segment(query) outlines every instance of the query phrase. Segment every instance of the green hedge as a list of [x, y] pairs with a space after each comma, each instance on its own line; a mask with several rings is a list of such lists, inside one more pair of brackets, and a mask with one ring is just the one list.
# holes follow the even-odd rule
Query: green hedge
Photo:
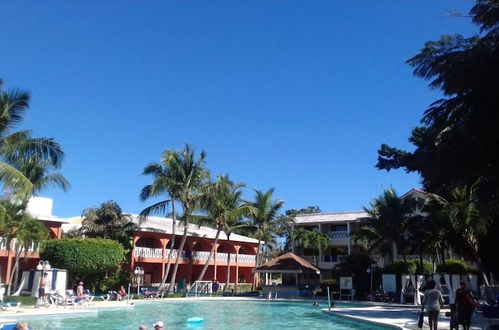
[[433, 267], [432, 263], [426, 260], [423, 260], [423, 271], [419, 270], [420, 264], [419, 260], [409, 260], [406, 262], [397, 258], [393, 263], [385, 267], [383, 270], [384, 273], [399, 274], [416, 274], [414, 273], [433, 274]]
[[21, 302], [21, 307], [24, 306], [34, 306], [36, 302], [37, 298], [36, 297], [26, 296], [4, 296], [4, 302]]
[[42, 245], [40, 255], [41, 259], [48, 260], [53, 267], [65, 269], [76, 274], [92, 274], [101, 273], [117, 267], [122, 263], [125, 252], [121, 244], [112, 240], [96, 238], [81, 239], [75, 238], [65, 238], [61, 239], [45, 241]]
[[448, 259], [442, 264], [438, 265], [436, 271], [437, 273], [458, 274], [465, 274], [469, 272], [470, 272], [470, 266], [464, 261], [456, 259]]

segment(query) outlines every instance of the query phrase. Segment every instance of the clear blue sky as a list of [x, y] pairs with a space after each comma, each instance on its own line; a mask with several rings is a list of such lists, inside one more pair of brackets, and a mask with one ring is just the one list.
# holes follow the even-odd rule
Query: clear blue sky
[[67, 156], [62, 172], [73, 186], [68, 193], [49, 188], [39, 195], [54, 198], [54, 215], [65, 217], [79, 215], [83, 209], [111, 199], [117, 201], [126, 212], [137, 213], [152, 202], [140, 203], [139, 192], [152, 179], [140, 174], [146, 164], [158, 161], [164, 149], [181, 149], [186, 142], [207, 153], [207, 166], [213, 174], [228, 173], [232, 179], [247, 183], [245, 197], [252, 198], [254, 188], [265, 190], [275, 186], [275, 197], [286, 201], [285, 209], [319, 205], [324, 212], [357, 210], [381, 193], [382, 187], [392, 186], [401, 194], [413, 187], [420, 187], [418, 175], [396, 171], [388, 173], [375, 169], [377, 150], [382, 143], [410, 149], [407, 137], [420, 120], [423, 110], [440, 95], [428, 89], [427, 82], [414, 77], [405, 60], [416, 54], [426, 41], [447, 33], [477, 33], [469, 18], [455, 18], [444, 14], [455, 8], [464, 14], [473, 5], [473, 1], [279, 1], [69, 1], [0, 1], [0, 76], [8, 87], [18, 87], [32, 91], [31, 110], [22, 127], [32, 129], [35, 136], [54, 137], [65, 149]]

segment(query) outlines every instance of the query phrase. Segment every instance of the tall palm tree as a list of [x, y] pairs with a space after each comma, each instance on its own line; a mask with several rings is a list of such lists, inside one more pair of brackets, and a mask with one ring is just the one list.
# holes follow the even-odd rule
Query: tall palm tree
[[458, 239], [450, 241], [455, 245], [453, 247], [461, 252], [467, 254], [479, 266], [482, 279], [487, 287], [489, 284], [479, 252], [479, 238], [486, 234], [490, 222], [480, 214], [477, 202], [477, 196], [479, 180], [472, 185], [454, 188], [451, 192], [449, 200], [437, 195], [431, 195], [433, 202], [441, 206], [440, 212], [448, 219], [449, 226], [448, 231], [451, 237], [455, 237]]
[[170, 248], [167, 257], [166, 269], [160, 284], [160, 288], [164, 287], [170, 272], [171, 262], [176, 236], [176, 223], [177, 219], [176, 202], [180, 200], [180, 194], [182, 186], [182, 182], [183, 178], [177, 164], [179, 158], [178, 151], [172, 150], [167, 150], [162, 154], [161, 163], [151, 163], [144, 168], [143, 174], [148, 175], [152, 175], [154, 179], [150, 185], [146, 185], [142, 190], [140, 196], [141, 200], [144, 201], [150, 198], [161, 196], [166, 194], [169, 198], [156, 203], [142, 210], [140, 214], [140, 219], [146, 218], [151, 214], [156, 214], [165, 215], [169, 204], [172, 208], [172, 233], [171, 240], [169, 244]]
[[170, 152], [164, 156], [169, 156], [168, 163], [163, 161], [163, 165], [167, 166], [169, 171], [174, 173], [176, 183], [175, 188], [175, 192], [173, 198], [177, 198], [181, 205], [183, 213], [181, 219], [184, 225], [184, 229], [183, 233], [171, 278], [168, 291], [172, 292], [174, 288], [179, 263], [187, 238], [189, 223], [192, 211], [199, 207], [203, 194], [203, 188], [209, 178], [209, 172], [205, 167], [205, 159], [206, 155], [204, 151], [200, 153], [199, 157], [195, 158], [195, 151], [190, 145], [186, 144], [181, 152]]
[[[280, 200], [273, 200], [273, 196], [274, 189], [272, 188], [265, 192], [255, 189], [255, 197], [254, 201], [248, 203], [253, 209], [249, 217], [255, 229], [255, 236], [258, 240], [257, 252], [255, 260], [255, 268], [260, 264], [261, 247], [263, 240], [270, 241], [273, 233], [278, 228], [280, 223], [278, 213], [285, 201]], [[253, 284], [253, 290], [256, 283], [254, 279]]]
[[18, 169], [12, 164], [22, 157], [26, 159], [35, 156], [47, 161], [56, 168], [59, 168], [64, 158], [64, 153], [60, 145], [56, 143], [53, 139], [43, 138], [32, 138], [29, 131], [24, 130], [11, 133], [11, 130], [17, 125], [21, 123], [24, 115], [29, 107], [30, 96], [29, 92], [16, 89], [9, 91], [3, 91], [3, 83], [0, 79], [0, 158], [4, 161], [0, 161], [0, 179], [6, 188], [11, 189], [14, 199], [23, 201], [28, 199], [32, 195], [35, 188], [32, 182]]
[[[241, 196], [242, 192], [241, 190], [245, 185], [241, 183], [235, 183], [229, 180], [228, 174], [224, 176], [218, 175], [217, 181], [211, 184], [207, 185], [206, 190], [202, 202], [202, 207], [206, 212], [208, 216], [201, 220], [208, 221], [217, 229], [216, 235], [208, 258], [197, 280], [202, 280], [213, 256], [217, 245], [221, 231], [227, 231], [232, 223], [236, 223], [246, 215], [248, 215], [252, 208], [248, 205], [244, 204]], [[228, 268], [230, 265], [230, 253], [228, 256]], [[230, 229], [233, 231], [237, 228], [233, 225]]]
[[[316, 229], [311, 230], [307, 230], [303, 228], [298, 229], [293, 231], [292, 237], [293, 241], [297, 243], [305, 248], [309, 248], [318, 254], [324, 251], [329, 245], [329, 237], [327, 234], [320, 231]], [[314, 263], [317, 264], [317, 259]], [[313, 258], [315, 259], [316, 254]]]

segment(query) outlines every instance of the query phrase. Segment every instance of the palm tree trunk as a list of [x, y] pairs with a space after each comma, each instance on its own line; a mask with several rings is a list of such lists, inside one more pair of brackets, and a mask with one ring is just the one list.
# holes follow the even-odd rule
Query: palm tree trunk
[[[257, 248], [257, 252], [255, 258], [255, 267], [259, 266], [258, 265], [260, 250], [261, 244], [261, 240], [259, 239]], [[254, 291], [255, 290], [257, 277], [259, 276], [259, 273], [255, 273], [252, 285], [252, 291]]]
[[226, 290], [227, 292], [230, 281], [230, 252], [229, 250], [227, 257], [227, 275], [226, 282], [224, 290], [225, 292]]
[[197, 281], [201, 281], [203, 278], [209, 265], [209, 263], [214, 254], [221, 230], [221, 228], [220, 227], [217, 231], [215, 239], [211, 249], [210, 252], [209, 256], [199, 276], [198, 277]]
[[187, 218], [188, 216], [187, 211], [186, 213], [184, 208], [184, 215], [185, 219], [184, 224], [184, 230], [181, 242], [179, 247], [178, 252], [173, 271], [170, 281], [168, 292], [173, 292], [177, 274], [179, 263], [185, 244], [187, 238], [188, 228], [188, 222]]
[[[13, 275], [15, 275], [18, 272], [20, 256], [20, 247], [16, 247], [15, 252], [15, 260], [11, 275], [9, 281], [9, 283], [7, 291], [7, 295], [10, 295], [12, 292], [13, 283], [15, 278], [17, 279], [18, 277]], [[14, 290], [16, 289], [14, 285]], [[17, 281], [14, 283], [17, 284]]]
[[161, 282], [159, 288], [163, 288], [164, 287], [168, 277], [171, 266], [171, 256], [172, 256], [175, 243], [176, 234], [176, 209], [174, 201], [172, 199], [172, 222], [173, 220], [172, 229], [172, 235], [169, 252], [167, 257], [167, 261], [165, 273]]

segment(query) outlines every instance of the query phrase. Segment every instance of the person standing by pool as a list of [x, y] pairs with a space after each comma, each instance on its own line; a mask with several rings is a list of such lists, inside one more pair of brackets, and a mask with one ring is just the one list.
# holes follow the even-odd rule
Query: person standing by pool
[[38, 294], [38, 302], [41, 304], [46, 302], [45, 288], [47, 283], [47, 279], [48, 273], [43, 273], [41, 278], [40, 280]]
[[471, 315], [475, 304], [476, 304], [470, 291], [466, 285], [466, 281], [462, 280], [461, 279], [460, 284], [461, 288], [457, 289], [455, 299], [457, 311], [459, 322], [463, 327], [464, 330], [469, 330], [471, 322]]
[[220, 287], [220, 283], [219, 282], [217, 279], [215, 279], [212, 286], [212, 289], [214, 293], [217, 293]]
[[428, 289], [424, 294], [424, 299], [421, 310], [422, 311], [424, 310], [425, 306], [428, 313], [429, 323], [430, 330], [437, 330], [438, 326], [438, 317], [440, 309], [444, 302], [442, 294], [440, 291], [435, 289], [436, 283], [434, 280], [428, 281]]

